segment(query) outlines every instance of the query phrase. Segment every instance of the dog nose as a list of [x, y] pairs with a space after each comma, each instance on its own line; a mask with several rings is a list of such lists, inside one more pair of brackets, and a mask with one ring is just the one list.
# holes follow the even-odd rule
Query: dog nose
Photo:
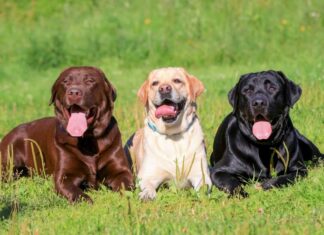
[[71, 88], [67, 90], [67, 94], [68, 98], [72, 100], [76, 100], [80, 99], [83, 95], [83, 93], [80, 89], [76, 88]]
[[261, 98], [256, 98], [258, 99], [254, 99], [252, 102], [252, 106], [258, 108], [262, 108], [266, 106], [267, 104], [266, 100]]
[[166, 84], [162, 85], [159, 87], [159, 93], [162, 94], [170, 94], [172, 90], [172, 87], [170, 85]]

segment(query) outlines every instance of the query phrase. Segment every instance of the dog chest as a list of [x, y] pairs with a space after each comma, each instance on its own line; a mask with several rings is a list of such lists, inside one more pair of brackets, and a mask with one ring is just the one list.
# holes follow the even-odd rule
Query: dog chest
[[153, 132], [150, 128], [145, 128], [144, 133], [146, 136], [144, 139], [145, 156], [152, 158], [157, 158], [157, 161], [161, 161], [163, 160], [175, 162], [176, 161], [182, 161], [185, 159], [191, 158], [196, 155], [200, 153], [204, 147], [203, 144], [203, 135], [200, 127], [199, 128], [193, 127], [193, 128], [185, 132], [178, 135], [164, 135], [157, 132]]

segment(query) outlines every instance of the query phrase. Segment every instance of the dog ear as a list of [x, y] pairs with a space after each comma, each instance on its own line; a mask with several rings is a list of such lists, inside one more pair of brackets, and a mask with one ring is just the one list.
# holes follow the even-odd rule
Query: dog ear
[[64, 72], [67, 70], [64, 70], [59, 76], [55, 82], [54, 83], [51, 89], [51, 97], [49, 103], [49, 105], [52, 105], [54, 103], [57, 96], [57, 92], [58, 92], [59, 85], [64, 74]]
[[199, 95], [200, 95], [204, 92], [205, 88], [202, 82], [194, 76], [189, 74], [187, 74], [189, 82], [190, 95], [194, 101]]
[[107, 78], [105, 74], [101, 69], [97, 68], [94, 68], [98, 71], [105, 83], [105, 91], [106, 95], [111, 102], [111, 103], [115, 102], [115, 101], [117, 97], [117, 93], [115, 88], [112, 84]]
[[141, 86], [137, 93], [137, 95], [140, 101], [146, 106], [148, 101], [148, 94], [149, 80], [146, 80]]
[[107, 84], [110, 89], [109, 88], [110, 92], [109, 90], [110, 96], [110, 100], [111, 98], [112, 102], [115, 102], [117, 98], [117, 93], [115, 87], [107, 80], [106, 79]]
[[233, 108], [235, 110], [236, 110], [238, 101], [238, 84], [236, 84], [228, 93], [228, 98], [229, 102]]
[[104, 75], [105, 85], [105, 91], [108, 97], [111, 101], [112, 103], [115, 102], [115, 101], [117, 97], [117, 93], [115, 88], [108, 80]]
[[302, 90], [300, 86], [296, 84], [292, 81], [287, 78], [285, 74], [281, 71], [277, 71], [278, 75], [283, 78], [285, 82], [285, 87], [286, 97], [287, 103], [289, 107], [293, 107], [293, 106], [299, 99], [302, 93]]
[[183, 73], [184, 73], [187, 79], [189, 86], [189, 94], [192, 100], [196, 100], [196, 98], [202, 94], [205, 90], [205, 88], [203, 84], [199, 79], [194, 76], [190, 74], [183, 68], [177, 68]]
[[51, 97], [49, 103], [49, 105], [52, 105], [54, 102], [56, 98], [57, 92], [57, 82], [55, 82], [52, 87], [51, 92]]
[[236, 110], [238, 106], [239, 98], [240, 88], [242, 81], [249, 77], [252, 74], [245, 74], [240, 76], [239, 80], [234, 87], [230, 90], [228, 94], [228, 98], [229, 102], [233, 108], [234, 112]]

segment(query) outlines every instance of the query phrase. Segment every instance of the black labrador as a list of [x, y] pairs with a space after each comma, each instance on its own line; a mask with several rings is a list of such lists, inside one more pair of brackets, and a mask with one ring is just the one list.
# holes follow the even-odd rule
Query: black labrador
[[318, 159], [323, 157], [316, 146], [295, 129], [289, 116], [289, 110], [297, 101], [300, 98], [302, 91], [300, 87], [288, 79], [282, 72], [269, 70], [261, 72], [247, 74], [243, 75], [233, 89], [228, 94], [229, 101], [233, 108], [233, 112], [226, 117], [220, 126], [215, 136], [211, 161], [212, 168], [211, 173], [211, 178], [214, 184], [220, 189], [232, 195], [238, 194], [244, 197], [248, 195], [241, 187], [250, 180], [257, 180], [262, 182], [262, 188], [265, 190], [275, 187], [279, 187], [294, 183], [298, 176], [304, 176], [308, 173], [304, 161]]

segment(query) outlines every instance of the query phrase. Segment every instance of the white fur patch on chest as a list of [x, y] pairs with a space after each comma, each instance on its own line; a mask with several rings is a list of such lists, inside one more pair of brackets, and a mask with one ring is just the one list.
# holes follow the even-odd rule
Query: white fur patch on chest
[[148, 161], [152, 164], [157, 165], [164, 170], [168, 171], [170, 173], [174, 176], [176, 174], [177, 168], [188, 170], [193, 163], [199, 161], [199, 165], [202, 158], [206, 156], [203, 139], [203, 134], [200, 126], [198, 120], [189, 130], [180, 134], [167, 136], [154, 131], [148, 127], [144, 128], [144, 135], [146, 136], [144, 139], [144, 161]]

